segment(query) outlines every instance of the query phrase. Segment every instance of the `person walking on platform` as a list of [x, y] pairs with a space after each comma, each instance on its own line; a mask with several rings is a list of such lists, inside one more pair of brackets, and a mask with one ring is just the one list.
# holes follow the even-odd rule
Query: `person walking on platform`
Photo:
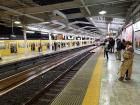
[[121, 60], [121, 56], [122, 44], [120, 39], [117, 39], [116, 42], [117, 46], [116, 51], [117, 49], [116, 54], [116, 58], [117, 60]]
[[114, 53], [114, 50], [115, 40], [112, 38], [109, 39], [110, 52], [110, 53]]
[[104, 45], [104, 57], [108, 58], [107, 59], [107, 61], [109, 57], [108, 56], [109, 48], [109, 44], [107, 40], [105, 40]]
[[129, 42], [126, 42], [126, 49], [123, 55], [123, 57], [124, 61], [122, 63], [119, 72], [120, 70], [120, 76], [119, 80], [122, 81], [123, 81], [125, 77], [125, 80], [130, 80], [131, 78], [132, 70], [133, 60], [134, 54], [134, 50], [132, 46], [131, 42], [127, 41]]

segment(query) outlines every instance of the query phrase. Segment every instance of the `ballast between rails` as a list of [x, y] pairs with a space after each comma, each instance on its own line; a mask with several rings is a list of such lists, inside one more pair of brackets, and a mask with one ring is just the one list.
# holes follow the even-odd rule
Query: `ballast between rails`
[[35, 65], [40, 64], [44, 62], [45, 62], [48, 57], [54, 56], [61, 53], [66, 53], [73, 50], [77, 50], [82, 48], [86, 48], [94, 45], [88, 45], [86, 46], [85, 46], [74, 48], [69, 49], [61, 51], [57, 51], [52, 53], [41, 55], [40, 55], [30, 58], [23, 59], [19, 61], [12, 61], [8, 63], [4, 64], [0, 64], [0, 74], [3, 73], [5, 72], [3, 71], [7, 71], [19, 69], [27, 69], [27, 68], [32, 66]]
[[[45, 94], [43, 93], [47, 93], [56, 83], [57, 85], [57, 82], [62, 81], [60, 80], [64, 78], [67, 77], [68, 74], [69, 76], [69, 72], [70, 73], [74, 74], [72, 75], [69, 77], [68, 77], [66, 82], [64, 86], [62, 87], [66, 87], [65, 86], [69, 81], [76, 73], [78, 70], [73, 70], [75, 71], [71, 70], [75, 67], [77, 66], [75, 65], [77, 65], [84, 59], [92, 53], [94, 53], [90, 51], [89, 53], [85, 54], [77, 61], [68, 68], [67, 69], [66, 71], [65, 71], [54, 80], [47, 85], [42, 89], [33, 97], [28, 101], [22, 105], [30, 105], [34, 104], [34, 102], [38, 101], [40, 97], [43, 97], [41, 96]], [[59, 92], [55, 94], [54, 98], [61, 92], [59, 89]], [[50, 100], [47, 101], [50, 103], [52, 103], [50, 102], [54, 99]]]
[[[6, 86], [2, 87], [3, 89], [2, 91], [1, 89], [0, 95], [2, 95], [8, 92], [21, 85], [37, 77], [38, 76], [43, 74], [47, 72], [47, 71], [52, 69], [58, 66], [59, 65], [60, 65], [69, 60], [79, 55], [80, 53], [72, 57], [61, 62], [57, 64], [53, 64], [55, 65], [51, 67], [46, 69], [46, 67], [44, 71], [40, 71], [34, 74], [29, 74], [32, 76], [27, 78], [31, 78], [29, 79], [23, 78], [23, 80], [16, 81], [16, 83], [12, 83], [11, 86], [9, 83], [8, 86], [4, 87]], [[97, 47], [91, 47], [89, 48], [85, 51], [83, 53], [87, 51], [89, 51], [96, 48]], [[13, 78], [17, 78], [19, 77], [15, 77]], [[19, 76], [21, 76], [20, 74]], [[24, 78], [24, 75], [23, 76]]]

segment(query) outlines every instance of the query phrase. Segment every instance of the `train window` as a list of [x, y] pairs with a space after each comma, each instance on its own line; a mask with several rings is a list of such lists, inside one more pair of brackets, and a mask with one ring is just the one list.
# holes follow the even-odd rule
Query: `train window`
[[9, 43], [6, 43], [6, 49], [9, 49], [10, 47]]
[[27, 43], [27, 48], [29, 48], [29, 43]]
[[31, 46], [31, 41], [29, 44], [30, 48]]
[[33, 43], [30, 43], [30, 48], [32, 44]]
[[46, 43], [44, 42], [43, 41], [42, 46], [46, 46]]
[[6, 44], [4, 42], [0, 42], [0, 49], [6, 49]]
[[19, 48], [25, 48], [25, 44], [24, 43], [20, 43], [18, 44]]
[[17, 53], [17, 43], [10, 43], [10, 49], [11, 53]]
[[27, 41], [27, 46], [30, 47], [30, 45]]
[[36, 47], [38, 47], [38, 43], [37, 42], [35, 43]]

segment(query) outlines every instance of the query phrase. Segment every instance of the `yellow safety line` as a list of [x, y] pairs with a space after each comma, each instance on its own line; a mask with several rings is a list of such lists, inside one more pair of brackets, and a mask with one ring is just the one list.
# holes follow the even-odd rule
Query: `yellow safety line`
[[83, 101], [82, 105], [99, 105], [100, 91], [101, 79], [103, 66], [104, 58], [103, 60], [103, 55], [104, 54], [100, 55], [98, 59], [95, 67], [93, 71], [91, 79], [89, 84], [88, 87], [86, 94]]

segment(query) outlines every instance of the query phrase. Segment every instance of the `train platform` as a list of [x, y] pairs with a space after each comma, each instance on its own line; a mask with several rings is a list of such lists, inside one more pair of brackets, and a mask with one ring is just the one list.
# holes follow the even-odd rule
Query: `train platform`
[[133, 69], [132, 79], [129, 81], [124, 81], [122, 82], [118, 81], [118, 77], [117, 73], [121, 63], [121, 61], [116, 60], [115, 55], [113, 54], [109, 54], [109, 60], [107, 60], [103, 57], [103, 53], [104, 52], [100, 51], [98, 52], [91, 56], [91, 57], [82, 67], [68, 84], [64, 89], [54, 100], [51, 104], [52, 105], [139, 105], [140, 103], [139, 97], [140, 93], [140, 89], [139, 91], [140, 85], [140, 80], [139, 78], [140, 74], [139, 67], [140, 55], [135, 54], [134, 60]]
[[2, 60], [0, 60], [0, 65], [4, 65], [5, 64], [14, 62], [22, 60], [28, 59], [42, 55], [50, 54], [59, 52], [71, 49], [78, 48], [76, 47], [65, 48], [67, 47], [59, 49], [55, 50], [57, 51], [51, 50], [49, 50], [41, 52], [33, 52], [27, 53], [29, 52], [22, 54], [18, 54], [18, 53], [10, 55], [11, 56], [4, 56], [3, 55]]

